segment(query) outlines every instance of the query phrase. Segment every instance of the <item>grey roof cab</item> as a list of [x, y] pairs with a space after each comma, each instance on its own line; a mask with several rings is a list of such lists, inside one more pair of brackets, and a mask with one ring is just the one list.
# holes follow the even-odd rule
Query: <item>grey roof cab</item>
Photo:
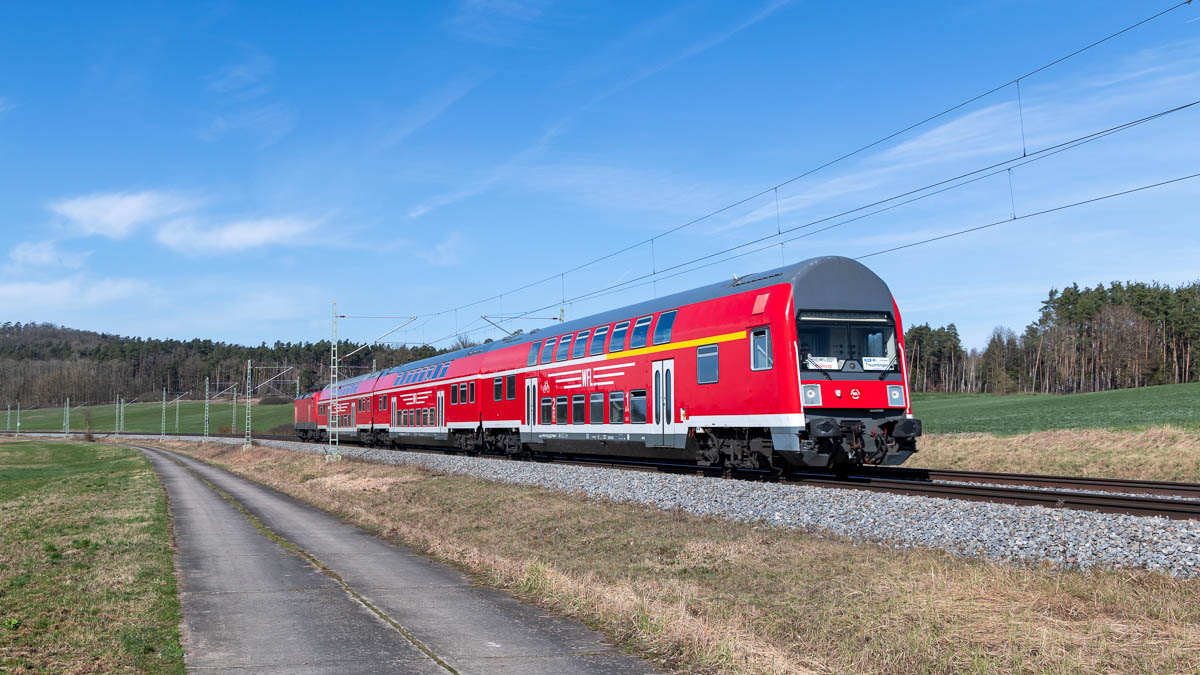
[[515, 345], [525, 344], [575, 332], [579, 330], [635, 318], [678, 307], [788, 282], [792, 285], [796, 308], [807, 310], [893, 312], [892, 295], [886, 284], [866, 266], [852, 259], [839, 256], [823, 256], [758, 273], [744, 276], [541, 328], [534, 332], [511, 336], [489, 343], [447, 353], [339, 382], [339, 386], [388, 373], [397, 373]]

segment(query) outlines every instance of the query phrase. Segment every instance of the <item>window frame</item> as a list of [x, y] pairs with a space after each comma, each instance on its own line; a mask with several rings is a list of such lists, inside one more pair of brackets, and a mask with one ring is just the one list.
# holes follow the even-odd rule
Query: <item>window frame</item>
[[[651, 334], [651, 328], [654, 319], [654, 315], [647, 315], [649, 316], [638, 317], [633, 323], [629, 333], [630, 335], [628, 344], [631, 351], [648, 346]], [[640, 327], [644, 327], [644, 332], [641, 338], [641, 344], [637, 345], [633, 344]]]
[[517, 378], [515, 374], [510, 374], [505, 377], [506, 382], [505, 383], [505, 400], [515, 400], [516, 396], [516, 382]]
[[527, 367], [537, 365], [542, 343], [541, 339], [532, 343], [527, 358]]
[[458, 389], [458, 385], [450, 385], [450, 401], [451, 405], [457, 405], [459, 402]]
[[474, 405], [475, 401], [475, 381], [470, 381], [469, 384], [469, 403]]
[[384, 393], [378, 396], [378, 401], [377, 410], [380, 412], [385, 412], [388, 410], [387, 401], [387, 397]]
[[589, 341], [587, 353], [590, 357], [604, 353], [605, 343], [609, 332], [610, 326], [606, 324], [595, 328]]
[[[701, 345], [696, 348], [696, 362], [697, 384], [702, 385], [718, 383], [720, 367], [719, 362], [719, 343]], [[710, 380], [701, 379], [702, 370], [701, 367], [702, 359], [712, 358], [715, 361], [714, 378]], [[702, 354], [702, 350], [711, 350], [711, 355], [707, 354]]]
[[553, 416], [554, 402], [553, 397], [544, 396], [540, 398], [539, 405], [539, 420], [540, 424], [553, 424]]
[[[771, 349], [770, 326], [758, 326], [750, 329], [750, 369], [753, 371], [766, 371], [773, 369], [773, 355]], [[756, 333], [761, 333], [765, 338], [765, 342], [766, 348], [764, 352], [767, 361], [765, 366], [758, 366], [756, 360]]]
[[493, 401], [498, 402], [503, 400], [504, 388], [503, 377], [493, 377]]
[[[672, 335], [674, 321], [677, 316], [678, 310], [676, 309], [662, 312], [656, 321], [652, 333], [651, 344], [656, 346], [670, 343]], [[664, 318], [666, 322], [665, 336], [660, 335], [664, 322]]]

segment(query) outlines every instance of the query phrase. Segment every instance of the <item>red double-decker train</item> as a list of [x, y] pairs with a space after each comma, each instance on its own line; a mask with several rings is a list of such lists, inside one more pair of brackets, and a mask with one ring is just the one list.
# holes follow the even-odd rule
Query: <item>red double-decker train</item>
[[708, 469], [785, 471], [807, 467], [836, 468], [862, 464], [900, 465], [915, 451], [922, 424], [911, 415], [900, 313], [886, 284], [864, 265], [845, 257], [822, 257], [656, 299], [339, 382], [335, 398], [330, 386], [295, 400], [295, 429], [302, 440], [328, 440], [328, 434], [368, 444], [540, 457], [596, 457], [695, 466]]

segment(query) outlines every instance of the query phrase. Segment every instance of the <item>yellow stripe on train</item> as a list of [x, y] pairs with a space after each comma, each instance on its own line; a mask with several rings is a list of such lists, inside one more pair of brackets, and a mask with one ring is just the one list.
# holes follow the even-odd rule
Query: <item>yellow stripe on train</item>
[[746, 339], [747, 331], [740, 332], [730, 333], [703, 338], [652, 346], [631, 350], [607, 354], [606, 359], [617, 359], [642, 355], [709, 344]]

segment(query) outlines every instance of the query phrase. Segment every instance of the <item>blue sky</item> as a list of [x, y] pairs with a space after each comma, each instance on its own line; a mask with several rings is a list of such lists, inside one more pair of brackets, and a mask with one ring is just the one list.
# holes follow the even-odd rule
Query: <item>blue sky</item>
[[[0, 317], [151, 337], [202, 337], [248, 343], [327, 338], [331, 299], [347, 314], [422, 317], [389, 339], [422, 343], [469, 331], [476, 340], [500, 334], [481, 320], [552, 305], [532, 316], [557, 316], [558, 303], [988, 165], [1153, 114], [1200, 99], [1200, 7], [1186, 6], [1030, 78], [996, 93], [827, 169], [596, 265], [556, 278], [562, 272], [738, 201], [998, 85], [1170, 6], [1166, 3], [1072, 2], [816, 3], [812, 2], [626, 3], [477, 0], [457, 3], [27, 3], [9, 6], [0, 33]], [[867, 259], [896, 294], [907, 323], [957, 324], [968, 346], [982, 346], [994, 325], [1023, 328], [1051, 287], [1132, 279], [1178, 284], [1200, 278], [1200, 178]], [[1067, 203], [1200, 171], [1199, 105], [1021, 167], [1005, 173], [736, 259], [659, 274], [652, 282], [564, 305], [569, 318], [822, 254], [860, 255]], [[369, 340], [397, 321], [343, 320], [342, 337]], [[841, 221], [837, 218], [739, 251], [743, 253]], [[429, 316], [486, 297], [481, 305]], [[545, 321], [509, 321], [527, 330]]]

